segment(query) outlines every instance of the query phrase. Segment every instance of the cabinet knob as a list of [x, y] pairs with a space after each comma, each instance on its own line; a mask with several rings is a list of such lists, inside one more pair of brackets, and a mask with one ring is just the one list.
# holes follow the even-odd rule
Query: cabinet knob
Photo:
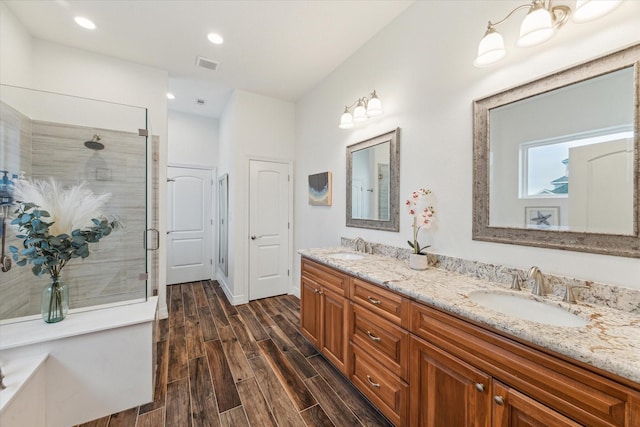
[[502, 396], [497, 395], [493, 397], [496, 404], [501, 406], [504, 405], [504, 400]]
[[368, 301], [372, 304], [376, 305], [380, 305], [381, 303], [381, 301], [373, 298], [371, 296], [367, 296]]
[[381, 338], [377, 336], [376, 336], [369, 331], [367, 331], [367, 334], [372, 341], [376, 341], [377, 342], [381, 341]]
[[380, 388], [380, 384], [379, 383], [375, 383], [367, 373], [367, 379], [370, 385], [376, 388]]
[[480, 392], [483, 392], [484, 390], [484, 384], [480, 383], [476, 383], [475, 386], [476, 390]]

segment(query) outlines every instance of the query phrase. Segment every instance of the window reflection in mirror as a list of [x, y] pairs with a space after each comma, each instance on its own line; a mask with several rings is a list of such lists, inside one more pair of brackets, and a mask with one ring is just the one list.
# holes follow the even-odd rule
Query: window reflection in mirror
[[529, 228], [582, 232], [630, 235], [634, 234], [634, 136], [633, 131], [634, 115], [633, 66], [491, 109], [489, 123], [491, 169], [490, 174], [490, 227]]
[[398, 137], [399, 129], [392, 131], [347, 147], [347, 198], [346, 225], [352, 227], [368, 228], [392, 231], [399, 231], [399, 197], [398, 193], [399, 177], [399, 150]]

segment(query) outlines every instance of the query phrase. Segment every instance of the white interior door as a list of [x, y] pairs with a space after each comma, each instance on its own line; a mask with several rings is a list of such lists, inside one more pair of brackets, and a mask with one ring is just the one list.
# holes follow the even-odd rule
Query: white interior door
[[167, 284], [173, 284], [210, 279], [212, 274], [212, 170], [168, 167], [168, 176], [167, 255]]
[[569, 154], [569, 224], [571, 231], [587, 231], [595, 233], [633, 234], [633, 144], [630, 138], [603, 143], [571, 148]]
[[250, 233], [249, 284], [249, 300], [253, 300], [287, 293], [289, 289], [288, 267], [289, 249], [289, 165], [285, 163], [258, 161], [250, 160], [250, 185], [249, 204], [250, 220], [249, 229]]

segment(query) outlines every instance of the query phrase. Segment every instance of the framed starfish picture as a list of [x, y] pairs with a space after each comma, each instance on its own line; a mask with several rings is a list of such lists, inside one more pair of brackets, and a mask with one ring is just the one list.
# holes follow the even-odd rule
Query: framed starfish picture
[[533, 207], [525, 207], [525, 224], [526, 228], [543, 229], [557, 229], [560, 224], [560, 207], [557, 206], [553, 207], [539, 207], [535, 206]]

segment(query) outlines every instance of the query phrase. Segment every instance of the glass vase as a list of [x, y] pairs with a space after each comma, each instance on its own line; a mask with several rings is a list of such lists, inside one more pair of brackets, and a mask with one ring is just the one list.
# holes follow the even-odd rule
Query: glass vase
[[41, 304], [41, 312], [43, 320], [47, 323], [55, 323], [63, 320], [66, 316], [68, 312], [69, 300], [68, 288], [65, 282], [64, 282], [58, 278], [52, 278], [50, 283], [43, 288]]

